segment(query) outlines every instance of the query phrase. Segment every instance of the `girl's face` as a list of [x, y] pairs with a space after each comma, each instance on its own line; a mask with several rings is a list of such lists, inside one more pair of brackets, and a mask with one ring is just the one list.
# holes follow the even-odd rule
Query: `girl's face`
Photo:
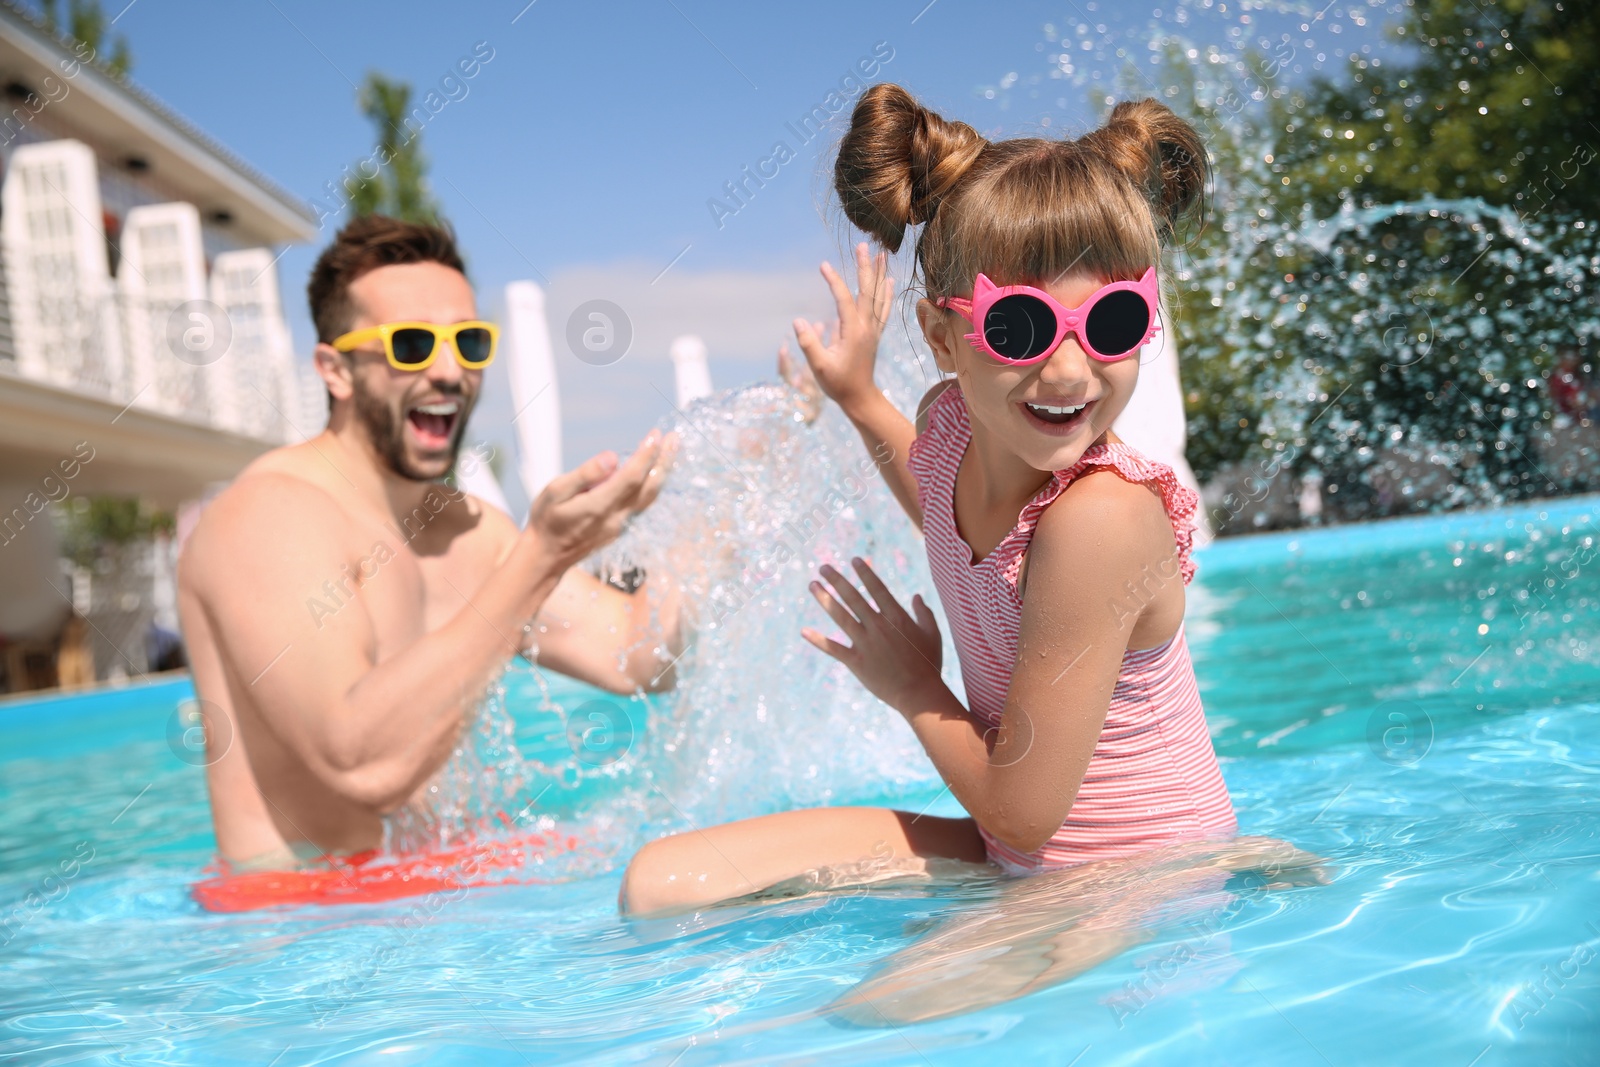
[[[1138, 351], [1117, 362], [1102, 362], [1089, 356], [1070, 332], [1048, 358], [1026, 366], [1004, 364], [974, 348], [964, 335], [974, 330], [964, 317], [923, 300], [918, 305], [919, 320], [940, 369], [957, 376], [974, 427], [1038, 472], [1070, 468], [1090, 446], [1102, 438], [1129, 401], [1139, 373]], [[1075, 275], [1047, 284], [1035, 284], [1069, 309], [1076, 307], [1110, 281], [1096, 276]]]

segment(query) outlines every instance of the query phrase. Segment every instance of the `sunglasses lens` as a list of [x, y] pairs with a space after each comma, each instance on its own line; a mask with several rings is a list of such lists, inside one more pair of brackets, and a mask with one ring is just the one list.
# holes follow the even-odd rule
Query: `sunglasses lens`
[[394, 331], [392, 335], [392, 349], [395, 361], [404, 366], [411, 366], [423, 363], [432, 354], [435, 344], [435, 336], [431, 331], [415, 328], [403, 328]]
[[462, 328], [457, 332], [455, 342], [461, 358], [464, 362], [476, 366], [487, 364], [493, 356], [493, 341], [489, 330], [480, 327]]
[[1000, 299], [992, 305], [985, 316], [983, 328], [984, 339], [995, 354], [1006, 360], [1024, 360], [1037, 357], [1047, 352], [1055, 337], [1057, 322], [1054, 312], [1044, 301], [1028, 294], [1014, 294]]
[[1128, 354], [1142, 342], [1150, 326], [1150, 307], [1142, 296], [1130, 290], [1117, 290], [1099, 299], [1091, 309], [1084, 324], [1085, 337], [1095, 350], [1105, 356], [1122, 356]]

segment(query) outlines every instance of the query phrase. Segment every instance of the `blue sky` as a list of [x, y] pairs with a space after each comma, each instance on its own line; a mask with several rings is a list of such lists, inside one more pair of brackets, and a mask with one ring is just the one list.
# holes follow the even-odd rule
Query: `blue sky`
[[[820, 313], [829, 305], [814, 267], [850, 239], [826, 200], [830, 153], [849, 111], [843, 108], [834, 130], [803, 145], [787, 125], [825, 101], [862, 58], [892, 54], [872, 80], [899, 80], [932, 107], [993, 135], [1081, 128], [1095, 119], [1084, 81], [1102, 66], [1113, 75], [1116, 49], [1172, 27], [1203, 43], [1293, 37], [1299, 77], [1340, 70], [1347, 50], [1377, 41], [1384, 14], [1359, 4], [1233, 4], [1195, 0], [1168, 2], [917, 0], [772, 4], [696, 0], [331, 3], [306, 0], [137, 0], [104, 4], [132, 45], [135, 79], [292, 192], [326, 200], [325, 184], [372, 148], [372, 132], [355, 108], [355, 87], [370, 68], [407, 80], [422, 94], [475, 52], [493, 55], [428, 124], [423, 135], [434, 192], [460, 233], [484, 307], [493, 312], [505, 283], [526, 277], [548, 287], [567, 417], [564, 435], [568, 467], [601, 447], [626, 447], [669, 410], [651, 384], [672, 393], [666, 343], [678, 332], [705, 335], [719, 387], [763, 377], [794, 313]], [[634, 318], [635, 346], [621, 362], [602, 369], [580, 364], [560, 343], [566, 311], [593, 297], [614, 299]], [[780, 139], [797, 153], [734, 214], [717, 219], [708, 202], [766, 157]], [[311, 347], [302, 289], [317, 246], [292, 248], [279, 263], [288, 313], [302, 354]], [[501, 440], [508, 408], [501, 389], [485, 400], [474, 435]], [[1050, 36], [1069, 40], [1076, 78], [1050, 77], [1064, 51]]]

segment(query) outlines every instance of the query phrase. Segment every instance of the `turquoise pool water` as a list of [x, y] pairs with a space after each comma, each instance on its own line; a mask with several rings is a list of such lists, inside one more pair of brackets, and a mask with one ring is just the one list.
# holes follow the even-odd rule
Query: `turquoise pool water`
[[[628, 758], [578, 777], [536, 770], [567, 738], [546, 697], [571, 708], [596, 695], [513, 676], [507, 701], [536, 773], [522, 788], [538, 813], [617, 842], [545, 883], [378, 905], [230, 915], [202, 913], [186, 891], [213, 853], [202, 773], [169, 738], [175, 705], [190, 693], [183, 680], [73, 698], [0, 704], [0, 1055], [15, 1063], [584, 1063], [1231, 1064], [1590, 1064], [1600, 1057], [1600, 804], [1600, 551], [1592, 497], [1520, 509], [1227, 541], [1204, 551], [1188, 629], [1218, 749], [1244, 832], [1285, 838], [1330, 860], [1331, 883], [1274, 889], [1247, 875], [1172, 902], [1145, 941], [1081, 976], [981, 1010], [926, 1023], [860, 1028], [823, 1009], [886, 960], [963, 920], [1016, 920], [1011, 888], [991, 880], [918, 882], [722, 909], [686, 920], [625, 923], [616, 917], [617, 865], [634, 844], [709, 809], [629, 802], [643, 765]], [[716, 815], [768, 810], [780, 794], [953, 811], [922, 770], [863, 780], [837, 769], [851, 754], [813, 751], [776, 793], [771, 763], [720, 764]], [[947, 973], [984, 975], [981, 952], [948, 960]], [[658, 724], [636, 703], [624, 728], [646, 738]]]

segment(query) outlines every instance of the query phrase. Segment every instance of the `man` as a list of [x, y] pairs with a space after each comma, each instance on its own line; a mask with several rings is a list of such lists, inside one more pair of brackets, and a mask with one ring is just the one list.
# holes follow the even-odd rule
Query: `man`
[[678, 650], [675, 604], [662, 604], [670, 633], [653, 634], [644, 590], [630, 596], [571, 566], [618, 534], [625, 521], [655, 499], [676, 441], [651, 433], [625, 464], [607, 452], [554, 480], [535, 502], [521, 532], [503, 513], [439, 482], [452, 469], [497, 336], [492, 324], [478, 323], [473, 291], [448, 231], [371, 216], [346, 225], [313, 269], [308, 295], [318, 336], [314, 362], [331, 398], [327, 428], [311, 440], [262, 455], [209, 505], [186, 545], [178, 568], [180, 611], [207, 728], [208, 783], [218, 848], [234, 864], [277, 866], [305, 856], [360, 851], [381, 843], [382, 816], [406, 804], [448, 758], [474, 706], [511, 657], [525, 651], [547, 666], [619, 694], [671, 684], [665, 668]]

